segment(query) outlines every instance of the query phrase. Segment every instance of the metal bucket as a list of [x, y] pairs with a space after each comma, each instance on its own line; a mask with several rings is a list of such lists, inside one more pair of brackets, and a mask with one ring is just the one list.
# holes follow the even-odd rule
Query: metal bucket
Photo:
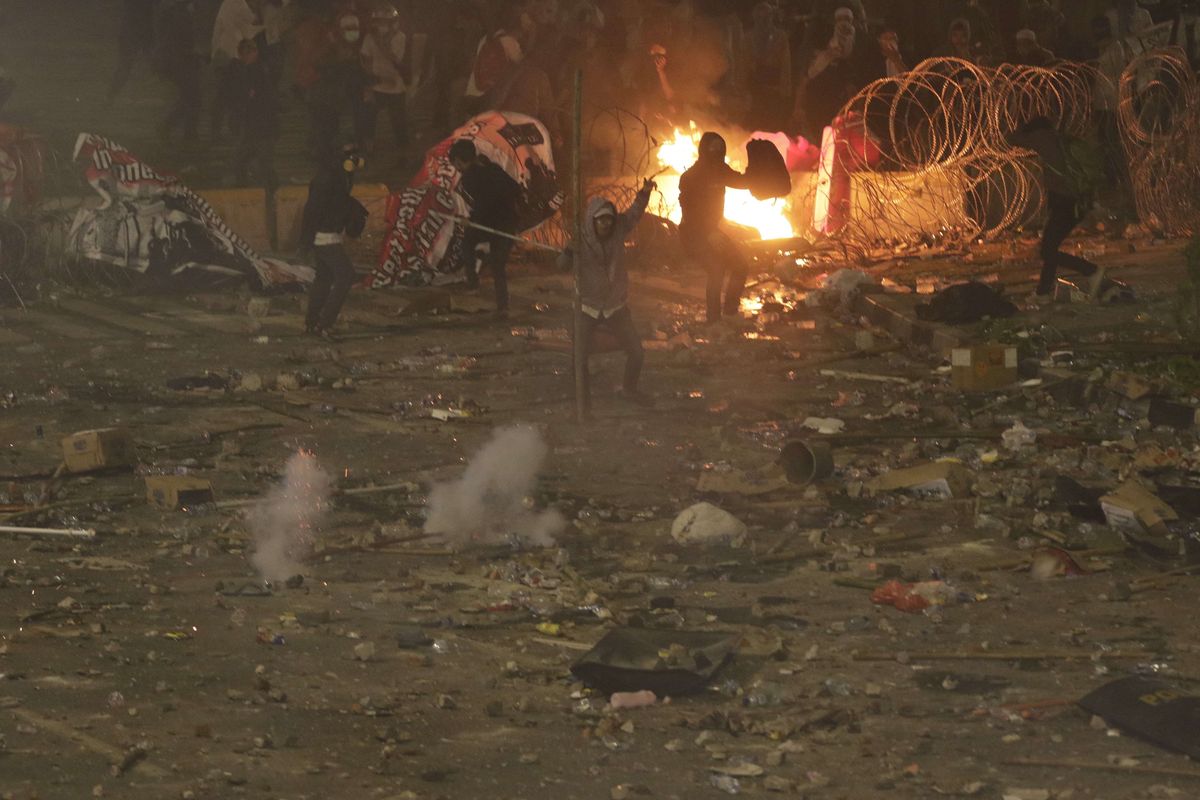
[[832, 450], [828, 444], [820, 442], [809, 442], [801, 440], [794, 440], [787, 443], [781, 450], [779, 462], [790, 482], [799, 485], [805, 485], [828, 478], [833, 475], [834, 467]]

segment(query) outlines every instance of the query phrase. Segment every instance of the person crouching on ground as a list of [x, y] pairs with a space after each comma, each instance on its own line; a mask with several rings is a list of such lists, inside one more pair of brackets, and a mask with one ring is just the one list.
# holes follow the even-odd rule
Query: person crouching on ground
[[365, 210], [351, 195], [355, 172], [365, 165], [355, 145], [347, 144], [337, 158], [327, 160], [320, 165], [311, 183], [303, 213], [300, 243], [302, 250], [313, 249], [316, 275], [310, 290], [305, 326], [306, 333], [327, 337], [337, 319], [355, 278], [355, 271], [343, 244], [344, 235], [359, 235], [365, 222]]
[[613, 203], [601, 197], [593, 198], [589, 204], [582, 229], [582, 241], [573, 241], [560, 258], [560, 265], [565, 269], [576, 266], [577, 288], [582, 314], [577, 316], [580, 327], [574, 336], [575, 363], [582, 373], [585, 410], [590, 411], [590, 378], [588, 362], [593, 334], [599, 327], [607, 328], [616, 338], [626, 355], [622, 394], [626, 399], [643, 404], [649, 404], [650, 398], [639, 391], [638, 384], [644, 360], [643, 348], [628, 306], [628, 275], [624, 264], [625, 240], [634, 230], [644, 214], [655, 184], [646, 180], [628, 210], [619, 214]]

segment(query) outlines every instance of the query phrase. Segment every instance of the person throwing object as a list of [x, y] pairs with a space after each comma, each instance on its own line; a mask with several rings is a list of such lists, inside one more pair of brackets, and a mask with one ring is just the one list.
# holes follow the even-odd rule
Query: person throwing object
[[[749, 182], [746, 176], [733, 170], [725, 162], [726, 142], [720, 135], [706, 131], [700, 140], [698, 160], [680, 179], [680, 203], [682, 214], [680, 232], [685, 252], [703, 265], [707, 274], [707, 319], [711, 324], [720, 321], [722, 313], [730, 317], [738, 315], [741, 296], [748, 273], [748, 264], [732, 239], [720, 229], [724, 219], [725, 188], [748, 189]], [[727, 279], [723, 304], [722, 289]]]
[[626, 212], [619, 213], [612, 202], [602, 197], [593, 198], [587, 208], [582, 231], [582, 241], [573, 241], [559, 258], [562, 268], [576, 267], [578, 298], [583, 312], [577, 318], [581, 327], [574, 336], [575, 363], [582, 373], [585, 411], [590, 411], [590, 379], [588, 363], [593, 335], [598, 328], [607, 328], [616, 338], [626, 355], [622, 395], [628, 400], [648, 405], [650, 399], [639, 391], [638, 384], [644, 360], [643, 348], [628, 306], [628, 275], [624, 264], [625, 240], [634, 230], [645, 212], [655, 184], [647, 179]]

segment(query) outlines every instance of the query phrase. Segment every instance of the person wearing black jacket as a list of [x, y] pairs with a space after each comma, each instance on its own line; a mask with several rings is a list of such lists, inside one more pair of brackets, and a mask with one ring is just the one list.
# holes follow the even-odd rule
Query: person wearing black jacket
[[[478, 154], [473, 142], [462, 138], [452, 145], [449, 154], [450, 161], [461, 174], [458, 190], [466, 199], [471, 208], [470, 222], [514, 236], [519, 229], [518, 208], [521, 197], [521, 186], [499, 166], [490, 160]], [[474, 227], [468, 227], [463, 249], [467, 282], [471, 290], [478, 287], [480, 270], [486, 265], [492, 273], [495, 290], [497, 314], [503, 316], [507, 314], [509, 299], [506, 272], [507, 261], [514, 243], [513, 239], [489, 233]]]
[[1093, 198], [1087, 195], [1072, 177], [1072, 166], [1068, 155], [1066, 137], [1056, 129], [1047, 117], [1036, 117], [1008, 137], [1011, 143], [1035, 152], [1042, 163], [1043, 181], [1047, 217], [1039, 249], [1043, 264], [1039, 282], [1031, 301], [1036, 304], [1049, 302], [1052, 298], [1057, 284], [1057, 272], [1059, 267], [1070, 269], [1092, 279], [1091, 293], [1096, 294], [1104, 277], [1104, 271], [1087, 259], [1062, 251], [1062, 245], [1086, 215], [1091, 206]]
[[[707, 275], [706, 297], [707, 318], [710, 323], [720, 321], [722, 314], [735, 317], [739, 310], [741, 296], [748, 273], [748, 265], [732, 239], [721, 230], [726, 188], [745, 189], [750, 187], [746, 176], [733, 170], [725, 163], [726, 141], [716, 133], [706, 131], [700, 140], [698, 161], [680, 179], [680, 204], [682, 213], [680, 232], [685, 252], [703, 265]], [[722, 287], [728, 275], [728, 284], [722, 305]]]
[[300, 244], [302, 250], [313, 249], [316, 275], [310, 290], [305, 326], [306, 333], [327, 336], [336, 321], [355, 278], [355, 270], [343, 245], [343, 238], [349, 228], [355, 227], [355, 218], [362, 208], [351, 195], [355, 172], [365, 165], [355, 145], [345, 145], [339, 158], [321, 163], [312, 181], [303, 213]]

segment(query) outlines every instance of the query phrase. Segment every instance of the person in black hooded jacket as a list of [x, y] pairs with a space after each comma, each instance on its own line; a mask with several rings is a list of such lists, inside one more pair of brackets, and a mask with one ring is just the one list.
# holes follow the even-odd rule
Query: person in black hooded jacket
[[[707, 318], [710, 323], [720, 321], [722, 314], [736, 317], [749, 266], [732, 239], [720, 229], [724, 219], [725, 188], [748, 189], [749, 182], [745, 175], [737, 172], [725, 163], [726, 141], [716, 133], [706, 131], [700, 140], [698, 161], [680, 179], [680, 204], [682, 212], [680, 232], [685, 252], [703, 265], [707, 275], [706, 299]], [[728, 275], [728, 283], [722, 305], [722, 287]]]
[[[519, 206], [521, 199], [521, 187], [502, 167], [479, 153], [470, 139], [460, 139], [453, 143], [448, 154], [449, 159], [461, 175], [458, 191], [469, 202], [471, 222], [513, 236], [519, 231]], [[468, 227], [463, 244], [464, 264], [468, 286], [473, 290], [478, 289], [480, 272], [485, 265], [492, 272], [498, 316], [505, 317], [508, 312], [507, 262], [514, 245], [512, 238], [492, 234], [475, 227]]]
[[337, 159], [328, 159], [320, 165], [310, 185], [307, 200], [303, 211], [300, 244], [302, 250], [313, 249], [316, 275], [310, 290], [305, 326], [306, 333], [327, 336], [335, 323], [356, 276], [353, 265], [343, 245], [343, 238], [359, 206], [351, 194], [355, 172], [365, 164], [354, 145], [346, 145]]

